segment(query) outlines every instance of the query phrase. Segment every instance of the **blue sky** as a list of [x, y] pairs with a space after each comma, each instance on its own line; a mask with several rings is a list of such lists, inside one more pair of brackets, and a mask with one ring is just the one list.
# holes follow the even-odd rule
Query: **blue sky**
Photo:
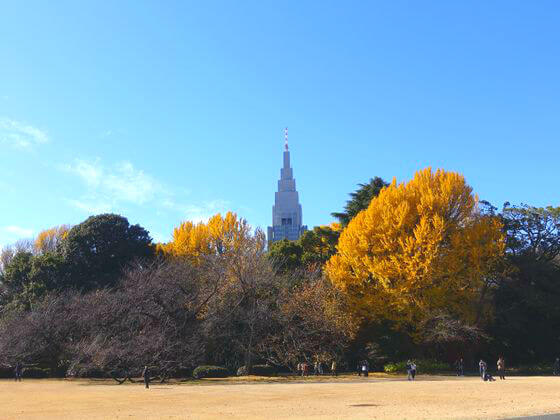
[[375, 176], [406, 182], [416, 170], [428, 166], [462, 172], [479, 197], [500, 205], [504, 202], [559, 206], [560, 58], [560, 3], [553, 1], [504, 1], [262, 2], [55, 1], [0, 2], [0, 246], [57, 224], [77, 224], [91, 214], [110, 211], [119, 213], [147, 228], [157, 241], [169, 239], [173, 227], [183, 220], [201, 220], [219, 211], [234, 210], [254, 226], [268, 226], [281, 162], [284, 126], [289, 126], [291, 155], [306, 224], [312, 226], [331, 222], [330, 212], [339, 211], [356, 184]]

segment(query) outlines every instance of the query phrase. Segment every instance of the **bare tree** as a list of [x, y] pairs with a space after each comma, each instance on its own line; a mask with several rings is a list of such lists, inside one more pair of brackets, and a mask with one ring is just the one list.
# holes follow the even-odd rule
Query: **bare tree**
[[223, 364], [233, 369], [243, 365], [250, 374], [256, 355], [256, 346], [270, 326], [270, 319], [280, 279], [276, 276], [269, 261], [265, 255], [265, 238], [261, 231], [257, 231], [253, 236], [248, 238], [231, 252], [209, 258], [207, 268], [223, 278], [219, 292], [209, 308], [205, 324], [207, 343], [207, 359], [214, 363]]
[[64, 370], [65, 360], [69, 357], [67, 343], [79, 337], [80, 332], [76, 327], [76, 321], [75, 316], [79, 310], [81, 296], [75, 292], [67, 292], [59, 295], [49, 294], [38, 304], [27, 311], [16, 311], [9, 313], [4, 313], [0, 325], [0, 363], [11, 365], [18, 360], [28, 364], [40, 364], [51, 368], [51, 372], [54, 376], [60, 370]]
[[139, 374], [144, 365], [150, 366], [163, 380], [174, 373], [193, 368], [202, 358], [204, 351], [201, 324], [209, 302], [217, 292], [219, 279], [211, 278], [189, 264], [175, 261], [158, 262], [145, 266], [140, 264], [126, 273], [120, 287], [113, 292], [95, 292], [84, 296], [91, 299], [80, 323], [90, 330], [74, 347], [71, 371], [77, 373], [93, 370], [102, 371], [121, 381]]
[[299, 361], [305, 360], [310, 362], [317, 359], [325, 361], [341, 358], [342, 354], [356, 330], [357, 326], [348, 314], [344, 297], [318, 272], [305, 274], [295, 282], [292, 280], [287, 283], [291, 287], [284, 287], [279, 294], [277, 302], [277, 310], [272, 313], [273, 322], [267, 330], [266, 336], [259, 344], [259, 352], [263, 358], [276, 365], [288, 366], [294, 369]]

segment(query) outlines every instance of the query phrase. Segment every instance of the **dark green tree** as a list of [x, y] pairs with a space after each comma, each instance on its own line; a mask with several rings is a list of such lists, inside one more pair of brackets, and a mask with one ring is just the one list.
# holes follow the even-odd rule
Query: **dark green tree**
[[372, 199], [378, 195], [383, 188], [388, 186], [389, 184], [379, 177], [375, 177], [365, 184], [358, 184], [359, 188], [354, 192], [350, 193], [351, 199], [347, 201], [343, 212], [337, 212], [331, 213], [332, 216], [338, 219], [342, 226], [344, 227], [361, 211], [367, 208]]
[[551, 361], [560, 354], [560, 277], [560, 266], [557, 261], [560, 254], [560, 208], [538, 208], [527, 206], [511, 206], [507, 204], [500, 214], [507, 235], [506, 250], [506, 268], [496, 287], [493, 300], [495, 319], [488, 332], [494, 339], [495, 351], [509, 356], [510, 360], [521, 362]]
[[297, 242], [301, 245], [303, 251], [302, 258], [303, 265], [308, 266], [322, 266], [330, 257], [336, 253], [336, 247], [340, 233], [338, 230], [334, 229], [330, 226], [317, 226], [313, 228], [313, 230], [304, 232], [304, 233]]
[[154, 254], [149, 233], [139, 225], [130, 225], [127, 219], [121, 216], [113, 214], [103, 214], [91, 217], [71, 229], [60, 245], [60, 253], [68, 268], [68, 285], [83, 290], [89, 290], [97, 288], [108, 287], [115, 285], [121, 274], [122, 269], [126, 267], [133, 261], [137, 259], [149, 258]]
[[6, 267], [0, 278], [3, 288], [3, 292], [2, 300], [3, 304], [11, 303], [13, 307], [24, 309], [29, 309], [41, 297], [48, 291], [57, 290], [64, 288], [67, 277], [65, 264], [61, 256], [54, 253], [49, 253], [38, 255], [33, 255], [28, 252], [18, 252]]
[[14, 295], [20, 293], [28, 282], [30, 273], [32, 269], [32, 265], [33, 255], [29, 252], [20, 251], [16, 253], [10, 261], [4, 268], [3, 272], [0, 276], [0, 280], [3, 290], [4, 300], [9, 299]]
[[291, 271], [302, 267], [303, 265], [302, 259], [303, 251], [301, 244], [297, 241], [290, 241], [284, 238], [283, 240], [272, 243], [269, 249], [268, 257], [277, 271], [282, 272]]
[[270, 247], [268, 255], [275, 268], [281, 272], [291, 271], [301, 268], [320, 268], [336, 251], [336, 246], [340, 232], [330, 226], [316, 226], [312, 230], [304, 232], [300, 238], [296, 241], [283, 240], [273, 243]]
[[31, 270], [29, 274], [29, 281], [44, 286], [46, 290], [59, 290], [65, 287], [67, 279], [66, 268], [65, 262], [61, 255], [57, 253], [48, 253], [34, 256], [31, 261]]

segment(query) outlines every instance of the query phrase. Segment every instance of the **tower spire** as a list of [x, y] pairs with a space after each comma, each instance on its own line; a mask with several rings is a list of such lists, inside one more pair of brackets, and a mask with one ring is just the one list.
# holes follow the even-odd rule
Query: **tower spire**
[[287, 151], [289, 150], [288, 145], [288, 129], [286, 126], [285, 131], [285, 150]]

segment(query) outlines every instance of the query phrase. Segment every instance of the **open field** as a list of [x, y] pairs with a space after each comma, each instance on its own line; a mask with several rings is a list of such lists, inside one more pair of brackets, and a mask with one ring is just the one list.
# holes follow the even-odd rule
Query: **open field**
[[163, 385], [155, 384], [148, 391], [140, 384], [116, 385], [109, 381], [67, 380], [25, 380], [19, 384], [8, 380], [0, 380], [0, 416], [1, 420], [14, 419], [197, 419], [299, 419], [457, 419], [502, 418], [560, 412], [560, 377], [513, 377], [487, 384], [475, 377], [459, 378], [453, 377], [421, 376], [413, 383], [401, 377], [379, 377], [361, 378], [345, 376], [334, 379], [328, 378], [288, 381], [279, 379], [272, 381], [251, 378], [246, 380], [210, 380], [193, 383]]

